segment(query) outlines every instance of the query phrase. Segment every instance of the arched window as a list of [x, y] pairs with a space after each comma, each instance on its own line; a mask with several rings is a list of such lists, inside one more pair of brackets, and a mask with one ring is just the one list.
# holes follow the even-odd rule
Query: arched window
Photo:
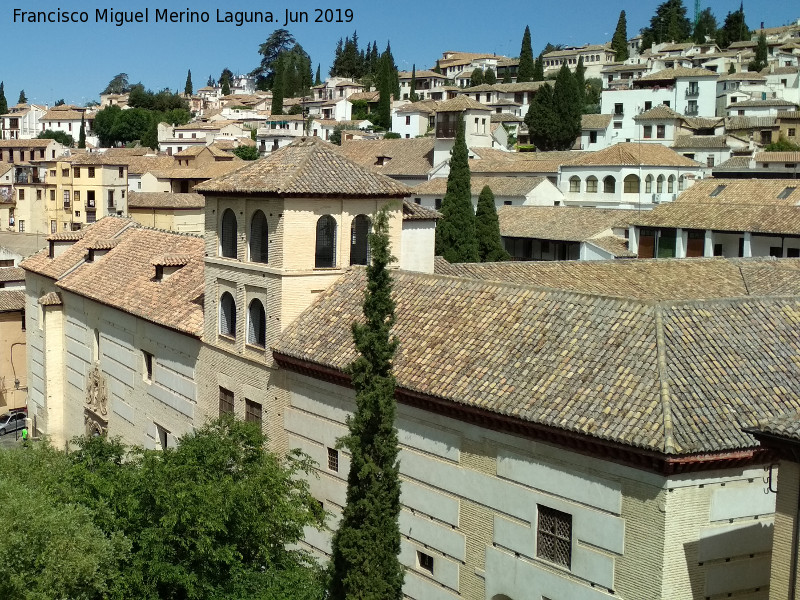
[[646, 179], [645, 180], [645, 193], [652, 193], [653, 182], [653, 178], [654, 179], [652, 175], [647, 175]]
[[262, 347], [266, 347], [266, 333], [265, 310], [261, 301], [257, 299], [253, 299], [250, 303], [248, 310], [248, 326], [247, 343]]
[[268, 231], [267, 220], [263, 211], [257, 210], [252, 217], [250, 230], [249, 245], [249, 258], [251, 262], [268, 263]]
[[221, 239], [221, 256], [229, 258], [237, 258], [237, 221], [234, 212], [230, 209], [226, 209], [222, 216]]
[[598, 179], [594, 176], [589, 176], [586, 181], [586, 193], [597, 193], [598, 189]]
[[624, 189], [624, 193], [639, 193], [640, 189], [640, 180], [638, 176], [634, 174], [629, 174], [624, 178], [623, 185]]
[[616, 182], [614, 177], [609, 175], [605, 177], [603, 181], [604, 187], [604, 193], [615, 193], [615, 188]]
[[678, 191], [683, 191], [685, 188], [685, 176], [681, 175], [678, 179]]
[[229, 292], [225, 292], [220, 296], [219, 319], [219, 332], [223, 335], [236, 338], [236, 305], [233, 297]]
[[665, 179], [663, 175], [659, 175], [657, 179], [656, 186], [656, 191], [657, 193], [661, 193], [663, 192], [664, 182]]
[[331, 215], [324, 215], [318, 219], [316, 230], [315, 268], [331, 268], [335, 266], [336, 226], [336, 222]]
[[581, 181], [579, 176], [574, 176], [569, 179], [569, 192], [580, 192], [580, 185]]
[[351, 238], [350, 265], [366, 265], [369, 261], [369, 245], [368, 241], [370, 226], [370, 219], [365, 215], [362, 214], [355, 217], [351, 226]]
[[675, 177], [674, 175], [670, 175], [668, 179], [667, 190], [668, 193], [673, 193], [674, 191]]

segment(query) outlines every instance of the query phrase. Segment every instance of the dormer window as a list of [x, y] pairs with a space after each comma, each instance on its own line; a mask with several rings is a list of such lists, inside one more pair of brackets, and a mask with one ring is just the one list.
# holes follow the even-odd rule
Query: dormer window
[[384, 156], [378, 156], [376, 161], [375, 164], [377, 166], [383, 166], [388, 163], [391, 158], [392, 157]]

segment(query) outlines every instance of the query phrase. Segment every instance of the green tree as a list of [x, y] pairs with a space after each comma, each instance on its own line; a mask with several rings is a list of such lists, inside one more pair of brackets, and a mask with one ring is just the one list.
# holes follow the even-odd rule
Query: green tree
[[544, 81], [544, 60], [543, 53], [540, 53], [536, 60], [534, 64], [534, 69], [532, 81]]
[[420, 99], [416, 93], [416, 78], [415, 63], [412, 66], [412, 73], [410, 85], [411, 92], [409, 98], [411, 102], [416, 102]]
[[733, 74], [737, 72], [736, 71], [735, 63], [731, 62], [728, 71], [729, 74]]
[[612, 38], [611, 49], [615, 54], [615, 61], [621, 62], [626, 60], [629, 56], [627, 40], [627, 27], [626, 14], [625, 10], [622, 10], [619, 15], [618, 22]]
[[64, 146], [71, 147], [74, 143], [74, 138], [62, 131], [54, 131], [49, 129], [39, 133], [37, 136], [37, 139], [52, 139], [64, 145]]
[[193, 93], [193, 87], [191, 74], [191, 70], [188, 70], [185, 85], [184, 94], [187, 96], [191, 96]]
[[793, 152], [800, 151], [800, 145], [792, 143], [785, 136], [780, 136], [778, 142], [773, 142], [765, 146], [765, 151], [772, 152]]
[[96, 113], [93, 125], [94, 132], [98, 137], [101, 146], [106, 147], [113, 145], [115, 141], [113, 134], [114, 123], [123, 110], [119, 106], [114, 105], [104, 108]]
[[531, 36], [529, 26], [526, 26], [523, 36], [521, 46], [517, 78], [517, 82], [525, 82], [532, 81], [534, 77], [534, 62], [532, 48]]
[[223, 96], [227, 96], [231, 94], [230, 81], [229, 77], [225, 76], [221, 81], [221, 93]]
[[445, 197], [441, 208], [442, 218], [436, 226], [435, 251], [450, 263], [479, 262], [478, 243], [475, 231], [475, 217], [471, 197], [471, 179], [468, 160], [468, 150], [465, 139], [465, 129], [463, 115], [459, 115], [457, 131], [454, 146], [451, 152], [450, 166]]
[[26, 104], [27, 102], [27, 98], [24, 89], [20, 91], [20, 92], [18, 100], [18, 104]]
[[553, 104], [553, 89], [549, 83], [539, 88], [530, 105], [525, 121], [529, 131], [531, 141], [537, 149], [545, 151], [555, 149], [557, 144], [555, 132], [558, 127], [558, 119]]
[[488, 184], [482, 190], [479, 196], [475, 218], [475, 229], [478, 242], [478, 249], [480, 262], [494, 262], [510, 260], [510, 256], [503, 247], [499, 227], [499, 221], [496, 209], [494, 195]]
[[441, 69], [439, 59], [437, 59], [436, 64], [433, 68], [432, 71], [438, 74], [441, 74]]
[[276, 115], [283, 114], [284, 82], [284, 69], [279, 63], [272, 88], [272, 93], [271, 114]]
[[4, 82], [0, 80], [0, 115], [8, 113], [8, 106], [6, 97], [4, 91]]
[[583, 57], [580, 56], [575, 70], [574, 77], [576, 97], [576, 103], [579, 108], [580, 114], [583, 114], [586, 106], [586, 86], [585, 75], [586, 69], [583, 62]]
[[62, 98], [57, 100], [56, 100], [54, 104], [55, 107], [62, 106], [66, 104], [65, 100]]
[[471, 74], [470, 81], [470, 86], [476, 86], [484, 84], [484, 74], [482, 68], [475, 68]]
[[106, 87], [100, 94], [123, 94], [130, 91], [130, 87], [127, 73], [120, 73], [113, 77], [112, 79]]
[[650, 25], [642, 31], [643, 36], [647, 35], [648, 43], [677, 42], [690, 41], [692, 32], [692, 24], [686, 15], [687, 10], [682, 0], [667, 0], [656, 8], [656, 12], [650, 21]]
[[287, 29], [276, 29], [270, 35], [265, 42], [259, 45], [258, 52], [262, 57], [261, 61], [258, 67], [251, 72], [252, 75], [256, 76], [259, 83], [259, 89], [271, 89], [275, 75], [274, 68], [274, 64], [280, 54], [289, 50], [297, 43], [294, 37]]
[[566, 64], [562, 64], [556, 80], [553, 92], [553, 106], [558, 122], [555, 138], [556, 145], [555, 150], [570, 150], [581, 132], [581, 115], [583, 111], [582, 96], [577, 88], [576, 79]]
[[233, 154], [244, 160], [250, 161], [259, 159], [259, 154], [258, 149], [254, 146], [240, 145], [232, 150]]
[[759, 35], [754, 60], [748, 64], [748, 71], [753, 72], [759, 72], [768, 66], [768, 49], [766, 37], [763, 31]]
[[740, 3], [740, 7], [737, 11], [729, 12], [726, 16], [723, 25], [720, 29], [717, 36], [717, 41], [721, 47], [726, 48], [733, 42], [750, 40], [750, 30], [746, 23], [744, 14], [743, 3]]
[[322, 84], [321, 75], [320, 66], [318, 62], [318, 65], [314, 82], [315, 87]]
[[484, 79], [484, 83], [489, 85], [493, 85], [497, 83], [497, 79], [496, 75], [494, 71], [491, 67], [488, 67], [483, 75]]
[[712, 40], [717, 38], [717, 32], [718, 26], [717, 21], [709, 7], [699, 13], [698, 18], [694, 26], [693, 40], [699, 44], [705, 43], [707, 37]]
[[392, 73], [391, 60], [385, 51], [380, 60], [380, 70], [378, 75], [377, 84], [379, 95], [377, 111], [373, 117], [373, 123], [377, 126], [387, 130], [391, 129], [391, 113]]
[[394, 392], [396, 383], [392, 370], [392, 361], [399, 343], [390, 331], [395, 322], [395, 303], [392, 297], [392, 280], [388, 266], [393, 260], [389, 240], [389, 218], [385, 207], [374, 214], [373, 231], [368, 237], [372, 260], [366, 269], [367, 283], [363, 305], [365, 323], [353, 323], [352, 332], [358, 356], [348, 369], [355, 392], [356, 411], [347, 421], [349, 433], [338, 444], [351, 452], [346, 501], [339, 527], [333, 536], [329, 596], [331, 600], [366, 598], [386, 600], [400, 600], [403, 596], [402, 589], [404, 569], [398, 559], [401, 538], [398, 521], [400, 510], [399, 446], [394, 422], [396, 411]]
[[85, 117], [86, 116], [82, 115], [81, 123], [79, 133], [78, 149], [84, 149], [86, 146], [86, 140], [85, 121]]
[[503, 84], [511, 83], [513, 82], [511, 72], [511, 68], [508, 66], [506, 66], [503, 76], [502, 81]]

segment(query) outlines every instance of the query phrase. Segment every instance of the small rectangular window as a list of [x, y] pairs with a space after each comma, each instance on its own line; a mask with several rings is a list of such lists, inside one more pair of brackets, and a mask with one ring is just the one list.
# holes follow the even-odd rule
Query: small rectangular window
[[74, 179], [75, 178], [80, 178], [80, 174], [81, 170], [80, 167], [74, 167], [73, 172]]
[[248, 399], [245, 399], [245, 422], [252, 422], [260, 424], [262, 423], [262, 404], [252, 401]]
[[442, 200], [441, 198], [437, 198], [436, 200], [435, 198], [435, 209], [437, 210], [441, 209], [442, 205]]
[[124, 167], [119, 167], [118, 170], [118, 176], [119, 178], [123, 178], [124, 176]]
[[786, 253], [787, 258], [800, 258], [800, 248], [787, 248], [787, 255]]
[[55, 198], [56, 190], [52, 189], [50, 191], [50, 199], [51, 201], [55, 201]]
[[143, 376], [145, 381], [149, 383], [153, 382], [153, 355], [145, 351], [142, 351], [143, 359]]
[[538, 511], [537, 540], [537, 557], [541, 558], [570, 569], [571, 563], [572, 518], [569, 514], [541, 505], [537, 505]]
[[652, 138], [652, 125], [645, 125], [643, 128], [643, 136], [645, 139], [650, 138]]
[[726, 187], [726, 185], [719, 185], [715, 187], [715, 189], [710, 193], [710, 197], [715, 197], [719, 195]]
[[783, 248], [779, 246], [771, 246], [769, 250], [769, 256], [771, 257], [782, 258], [783, 256]]
[[159, 443], [162, 450], [166, 450], [168, 446], [168, 437], [169, 431], [157, 424], [155, 424], [157, 432]]
[[790, 187], [792, 186], [784, 188], [778, 195], [777, 198], [780, 199], [785, 199], [789, 197], [794, 191], [797, 187]]
[[421, 551], [417, 551], [417, 556], [418, 564], [419, 568], [428, 572], [433, 576], [434, 568], [434, 557]]
[[665, 125], [657, 125], [657, 139], [661, 139], [665, 138]]
[[69, 176], [69, 169], [67, 168], [63, 169], [62, 170], [62, 177], [64, 178], [68, 178]]
[[219, 389], [219, 409], [220, 415], [227, 414], [232, 414], [234, 411], [234, 392], [220, 386]]
[[88, 167], [88, 177], [90, 178], [94, 178], [95, 176], [95, 167]]
[[339, 451], [336, 449], [328, 447], [327, 449], [328, 463], [328, 469], [334, 472], [338, 472], [339, 468]]

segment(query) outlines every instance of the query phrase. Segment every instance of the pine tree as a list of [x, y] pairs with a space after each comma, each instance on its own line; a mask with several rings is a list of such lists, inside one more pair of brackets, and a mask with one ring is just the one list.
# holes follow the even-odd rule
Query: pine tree
[[484, 83], [489, 85], [493, 85], [497, 83], [497, 79], [494, 70], [490, 67], [488, 67], [484, 74]]
[[392, 361], [399, 343], [390, 331], [395, 321], [395, 304], [392, 298], [392, 279], [387, 267], [393, 260], [389, 240], [388, 212], [385, 208], [376, 212], [369, 240], [372, 263], [366, 267], [367, 283], [363, 306], [365, 324], [354, 323], [352, 327], [353, 336], [359, 355], [348, 369], [355, 392], [356, 412], [347, 420], [348, 434], [338, 442], [351, 452], [346, 501], [339, 526], [333, 537], [331, 562], [332, 570], [328, 597], [332, 600], [368, 599], [399, 600], [403, 597], [402, 588], [405, 569], [398, 560], [401, 538], [398, 521], [400, 510], [399, 446], [394, 422], [396, 411], [394, 392], [396, 383], [392, 370]]
[[700, 45], [706, 42], [706, 38], [715, 39], [717, 35], [718, 24], [710, 8], [707, 8], [701, 11], [694, 26], [693, 40]]
[[20, 91], [20, 92], [18, 100], [18, 104], [26, 104], [27, 102], [27, 98], [24, 89]]
[[4, 82], [0, 81], [0, 115], [8, 113], [8, 106], [4, 91]]
[[538, 150], [547, 151], [555, 149], [555, 131], [558, 126], [558, 119], [553, 104], [553, 91], [549, 83], [539, 88], [531, 103], [524, 121], [529, 129], [530, 139]]
[[329, 76], [334, 77], [339, 76], [339, 70], [341, 66], [341, 59], [343, 52], [344, 45], [344, 41], [341, 37], [338, 42], [335, 50], [334, 59], [332, 63], [331, 67], [329, 71]]
[[740, 3], [740, 8], [736, 11], [728, 13], [722, 27], [718, 32], [717, 41], [721, 47], [727, 48], [732, 42], [750, 40], [750, 31], [746, 23], [743, 7], [743, 3]]
[[416, 102], [420, 99], [416, 93], [416, 80], [415, 63], [412, 66], [412, 73], [410, 85], [411, 90], [410, 93], [409, 98], [411, 102]]
[[321, 85], [322, 81], [321, 80], [321, 74], [320, 65], [318, 62], [318, 65], [314, 82], [315, 87], [316, 86]]
[[193, 87], [191, 75], [191, 70], [188, 70], [187, 76], [185, 84], [184, 94], [187, 96], [191, 96], [193, 93]]
[[766, 37], [763, 31], [759, 34], [754, 60], [748, 64], [748, 71], [753, 72], [759, 72], [768, 66], [768, 49]]
[[379, 93], [378, 107], [374, 122], [378, 126], [388, 131], [391, 127], [391, 97], [392, 77], [390, 57], [385, 53], [380, 57], [380, 62], [377, 86]]
[[531, 36], [529, 26], [526, 26], [522, 41], [518, 69], [517, 82], [526, 82], [534, 80], [534, 62], [532, 48]]
[[626, 60], [629, 56], [627, 41], [627, 29], [626, 14], [625, 10], [621, 10], [615, 32], [612, 38], [611, 49], [615, 54], [615, 61], [621, 62]]
[[391, 51], [390, 42], [387, 42], [387, 46], [384, 55], [388, 57], [389, 70], [390, 76], [390, 91], [396, 100], [400, 98], [399, 73]]
[[478, 243], [475, 230], [475, 217], [471, 197], [471, 180], [468, 159], [468, 151], [465, 139], [465, 128], [463, 117], [459, 115], [456, 139], [451, 153], [450, 168], [447, 184], [447, 190], [441, 207], [442, 218], [436, 226], [435, 252], [451, 263], [479, 262]]
[[275, 65], [275, 78], [273, 84], [272, 92], [271, 115], [279, 115], [283, 114], [283, 106], [284, 90], [285, 86], [284, 81], [284, 76], [285, 66], [282, 61], [278, 60]]
[[510, 256], [503, 247], [499, 227], [499, 221], [496, 209], [494, 195], [488, 184], [482, 190], [479, 196], [475, 218], [475, 226], [480, 262], [496, 262], [509, 260]]
[[439, 59], [437, 59], [436, 64], [432, 70], [434, 72], [438, 74], [440, 74], [442, 73]]
[[534, 67], [534, 71], [532, 81], [544, 81], [544, 62], [543, 53], [540, 53], [535, 62]]
[[730, 74], [735, 74], [736, 72], [736, 68], [734, 63], [732, 61], [727, 72]]
[[80, 127], [79, 134], [78, 148], [81, 149], [86, 148], [85, 118], [83, 114]]
[[583, 114], [586, 103], [586, 90], [585, 75], [586, 69], [583, 62], [583, 58], [582, 55], [579, 59], [574, 76], [576, 96], [576, 103], [580, 114]]
[[230, 84], [230, 80], [226, 75], [221, 81], [221, 93], [223, 96], [227, 96], [231, 94]]
[[651, 19], [649, 27], [642, 29], [643, 41], [643, 50], [654, 43], [671, 42], [683, 42], [691, 39], [692, 29], [692, 22], [686, 17], [687, 10], [682, 0], [667, 0], [657, 7], [655, 15]]
[[562, 65], [556, 80], [553, 92], [553, 107], [558, 120], [557, 133], [555, 137], [556, 145], [555, 150], [568, 150], [572, 148], [576, 139], [581, 134], [581, 121], [582, 107], [579, 103], [579, 95], [575, 78], [566, 64]]
[[209, 75], [206, 85], [206, 86], [210, 87], [214, 87], [216, 84], [216, 83], [212, 75]]

